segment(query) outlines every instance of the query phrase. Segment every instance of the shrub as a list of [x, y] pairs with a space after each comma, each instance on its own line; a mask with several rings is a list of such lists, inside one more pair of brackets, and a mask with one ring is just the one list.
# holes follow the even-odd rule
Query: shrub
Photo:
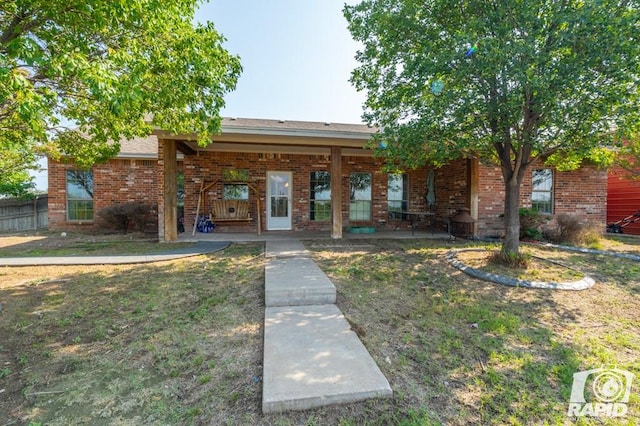
[[545, 237], [557, 243], [566, 243], [578, 245], [585, 245], [596, 248], [601, 247], [601, 234], [598, 225], [581, 219], [573, 215], [565, 214], [557, 215], [555, 219], [556, 226], [545, 233]]
[[132, 227], [143, 233], [147, 225], [153, 217], [155, 210], [154, 206], [138, 202], [126, 202], [128, 203], [116, 204], [103, 208], [98, 212], [98, 216], [101, 218], [104, 225], [118, 231], [125, 233]]
[[547, 221], [546, 217], [539, 214], [537, 210], [526, 208], [519, 208], [520, 228], [520, 239], [526, 238], [535, 239], [542, 239], [542, 233], [540, 230], [540, 226]]

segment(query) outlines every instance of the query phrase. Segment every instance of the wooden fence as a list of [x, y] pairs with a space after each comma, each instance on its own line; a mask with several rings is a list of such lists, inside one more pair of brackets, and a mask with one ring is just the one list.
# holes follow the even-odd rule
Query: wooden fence
[[44, 229], [48, 228], [48, 195], [43, 195], [31, 200], [15, 199], [0, 199], [0, 232], [33, 230]]

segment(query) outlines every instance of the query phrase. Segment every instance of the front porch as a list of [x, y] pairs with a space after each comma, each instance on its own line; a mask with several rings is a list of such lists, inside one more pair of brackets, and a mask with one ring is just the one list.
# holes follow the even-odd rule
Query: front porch
[[[312, 231], [266, 231], [258, 235], [254, 232], [214, 232], [208, 233], [203, 233], [197, 232], [194, 237], [190, 232], [180, 233], [176, 242], [215, 241], [229, 241], [238, 243], [249, 242], [297, 240], [332, 240], [330, 232]], [[342, 240], [396, 239], [450, 239], [449, 233], [438, 230], [416, 230], [415, 232], [404, 230], [396, 231], [381, 231], [371, 234], [343, 233]]]
[[[442, 225], [462, 208], [467, 208], [476, 222], [478, 214], [478, 163], [476, 159], [461, 159], [441, 168], [429, 166], [390, 173], [386, 170], [384, 158], [375, 157], [367, 144], [375, 130], [361, 125], [346, 125], [326, 123], [282, 122], [243, 119], [239, 120], [225, 120], [222, 134], [214, 136], [210, 145], [203, 147], [196, 146], [189, 135], [174, 135], [158, 130], [159, 179], [158, 196], [159, 239], [165, 241], [183, 240], [196, 237], [192, 232], [192, 224], [205, 217], [218, 226], [223, 225], [223, 235], [231, 232], [235, 235], [250, 234], [249, 240], [260, 240], [260, 234], [285, 230], [287, 237], [308, 233], [334, 238], [376, 238], [382, 232], [389, 232], [395, 238], [413, 233], [417, 220], [423, 228], [430, 225], [437, 230], [447, 230]], [[236, 208], [228, 210], [233, 217], [217, 214], [215, 207], [229, 200], [240, 200], [249, 208], [240, 222]], [[184, 196], [179, 217], [177, 213], [177, 186], [178, 174], [183, 186], [180, 191]], [[348, 232], [352, 227], [377, 230], [376, 234], [353, 235]], [[187, 235], [176, 235], [177, 220], [183, 221]], [[197, 238], [218, 238], [204, 235]]]

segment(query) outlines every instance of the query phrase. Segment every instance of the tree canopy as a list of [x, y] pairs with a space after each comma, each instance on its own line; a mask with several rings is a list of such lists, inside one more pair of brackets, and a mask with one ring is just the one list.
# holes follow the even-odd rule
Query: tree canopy
[[442, 164], [456, 158], [475, 156], [500, 165], [505, 184], [505, 251], [518, 251], [518, 201], [520, 184], [529, 165], [536, 160], [555, 164], [562, 169], [576, 168], [586, 159], [598, 162], [607, 157], [605, 148], [616, 145], [638, 126], [640, 111], [639, 81], [640, 73], [640, 15], [637, 1], [533, 0], [472, 0], [452, 2], [445, 0], [366, 0], [354, 6], [345, 6], [344, 12], [353, 38], [364, 45], [357, 55], [359, 66], [353, 71], [351, 80], [357, 89], [367, 91], [364, 119], [383, 129], [377, 137], [388, 141], [380, 151], [393, 163], [411, 167], [427, 163]]
[[[34, 155], [72, 155], [79, 167], [88, 167], [97, 162], [105, 161], [118, 153], [120, 139], [148, 135], [154, 125], [175, 133], [196, 133], [202, 143], [220, 127], [219, 111], [224, 105], [223, 95], [234, 89], [241, 70], [240, 61], [221, 46], [224, 40], [211, 23], [194, 24], [193, 19], [199, 0], [160, 1], [156, 0], [107, 1], [93, 0], [16, 0], [2, 2], [0, 9], [0, 156], [0, 177], [3, 182], [18, 179], [25, 167], [33, 164]], [[3, 159], [17, 157], [14, 162]]]
[[631, 139], [624, 141], [624, 142], [617, 153], [616, 160], [617, 165], [624, 169], [628, 177], [636, 180], [640, 180], [640, 135], [635, 135]]

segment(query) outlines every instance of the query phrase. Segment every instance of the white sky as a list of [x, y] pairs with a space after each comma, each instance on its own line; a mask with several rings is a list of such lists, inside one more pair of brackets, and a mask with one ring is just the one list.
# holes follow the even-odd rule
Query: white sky
[[[227, 95], [222, 116], [346, 123], [360, 123], [365, 95], [356, 91], [349, 82], [350, 74], [357, 64], [354, 58], [358, 46], [351, 38], [342, 11], [345, 0], [211, 0], [200, 8], [196, 15], [196, 20], [202, 22], [211, 21], [227, 40], [223, 46], [233, 54], [240, 56], [243, 71], [235, 91]], [[37, 189], [47, 190], [46, 170], [35, 174]], [[350, 4], [356, 4], [358, 0], [346, 0]]]

